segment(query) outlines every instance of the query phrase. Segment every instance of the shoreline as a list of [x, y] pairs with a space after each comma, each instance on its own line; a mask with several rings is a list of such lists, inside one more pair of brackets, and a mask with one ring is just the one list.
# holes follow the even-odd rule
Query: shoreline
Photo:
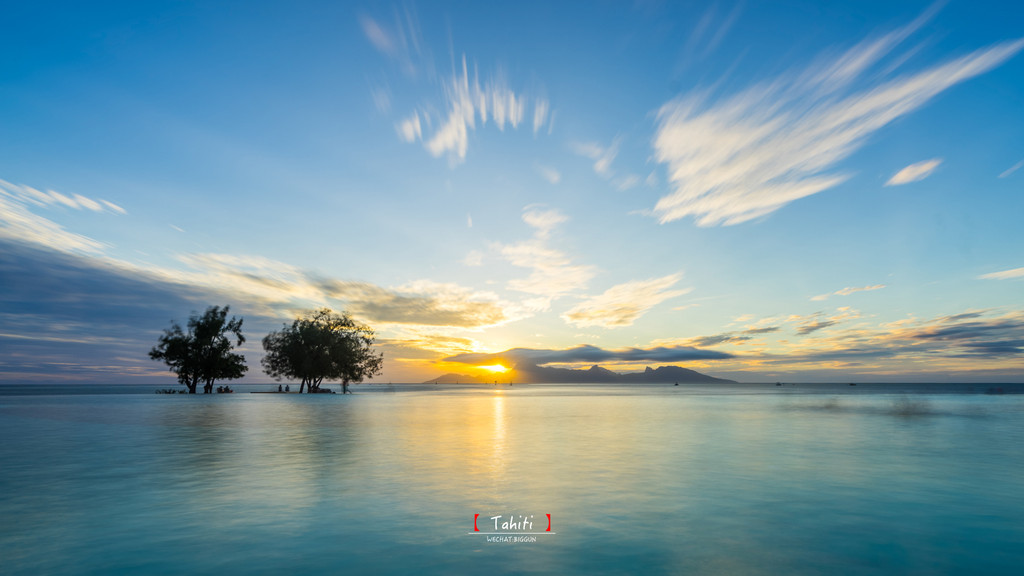
[[[673, 383], [564, 383], [544, 384], [506, 383], [492, 384], [472, 383], [450, 384], [400, 383], [379, 384], [369, 383], [349, 385], [354, 394], [413, 392], [456, 393], [460, 392], [507, 391], [562, 393], [609, 392], [626, 395], [631, 393], [645, 394], [657, 391], [686, 394], [820, 394], [846, 395], [907, 394], [1011, 395], [1024, 394], [1024, 383], [806, 383], [741, 383], [719, 384], [697, 383], [689, 384], [680, 382], [678, 386]], [[179, 389], [177, 385], [157, 384], [96, 384], [60, 383], [10, 384], [4, 382], [0, 387], [0, 396], [155, 394], [160, 390]], [[278, 392], [275, 384], [262, 383], [246, 384], [231, 384], [234, 394], [168, 394], [168, 396], [223, 397], [244, 397], [253, 394], [309, 395], [293, 390], [289, 392]], [[340, 388], [340, 384], [328, 384], [327, 388]]]

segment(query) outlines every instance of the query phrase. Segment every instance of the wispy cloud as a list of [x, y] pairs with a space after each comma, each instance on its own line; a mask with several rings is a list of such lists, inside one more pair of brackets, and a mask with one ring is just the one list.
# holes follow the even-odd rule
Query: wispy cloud
[[[826, 381], [840, 378], [845, 381], [954, 381], [965, 382], [992, 379], [1019, 381], [1024, 350], [1024, 310], [971, 310], [921, 320], [912, 316], [873, 325], [865, 319], [856, 323], [846, 321], [861, 317], [856, 311], [841, 308], [831, 315], [823, 313], [782, 319], [782, 329], [765, 339], [746, 340], [747, 331], [680, 340], [653, 342], [657, 344], [691, 346], [724, 344], [743, 347], [744, 353], [733, 358], [715, 362], [716, 372], [731, 377], [759, 379], [799, 378], [805, 381]], [[800, 338], [787, 338], [785, 324], [791, 324]], [[777, 317], [763, 320], [778, 324]]]
[[173, 278], [208, 291], [218, 291], [229, 285], [233, 296], [261, 309], [265, 315], [286, 314], [293, 310], [321, 306], [341, 308], [368, 322], [477, 329], [510, 321], [514, 317], [505, 311], [512, 306], [502, 302], [492, 293], [478, 292], [453, 284], [419, 280], [399, 287], [389, 288], [365, 282], [327, 278], [291, 265], [263, 257], [219, 254], [190, 254], [178, 257], [190, 269], [178, 270], [157, 269], [150, 271], [169, 280]]
[[860, 287], [846, 287], [831, 293], [818, 295], [811, 298], [812, 301], [823, 301], [834, 295], [842, 296], [846, 296], [854, 293], [866, 291], [872, 291], [882, 289], [887, 285], [879, 284], [877, 285], [872, 285]]
[[549, 108], [549, 104], [547, 100], [541, 98], [537, 98], [534, 103], [533, 130], [535, 135], [545, 126], [548, 121]]
[[1021, 268], [1011, 269], [982, 275], [977, 278], [981, 279], [994, 279], [998, 280], [1018, 278], [1024, 277], [1024, 267]]
[[795, 341], [776, 349], [750, 350], [734, 359], [715, 362], [717, 372], [743, 378], [743, 373], [762, 378], [792, 377], [813, 381], [841, 380], [946, 382], [997, 381], [1019, 381], [1021, 361], [1024, 356], [1024, 311], [1014, 310], [996, 316], [988, 312], [970, 312], [921, 320], [911, 318], [870, 327], [834, 328], [824, 334], [815, 334], [813, 340]]
[[682, 278], [681, 272], [659, 278], [627, 282], [611, 287], [602, 294], [588, 298], [562, 315], [563, 320], [578, 327], [596, 326], [610, 328], [632, 325], [635, 321], [649, 310], [664, 301], [687, 293], [691, 289], [671, 290]]
[[634, 348], [611, 350], [588, 345], [582, 345], [577, 347], [566, 349], [538, 349], [516, 348], [497, 353], [464, 353], [445, 358], [449, 362], [478, 365], [496, 362], [505, 362], [514, 366], [541, 366], [549, 364], [563, 364], [609, 362], [671, 362], [731, 358], [730, 354], [715, 351], [701, 350], [692, 347], [676, 346], [672, 347]]
[[164, 378], [165, 368], [159, 368], [146, 357], [146, 351], [154, 344], [157, 331], [172, 318], [199, 308], [195, 297], [202, 298], [201, 291], [185, 285], [164, 282], [146, 275], [129, 273], [97, 256], [56, 250], [44, 244], [11, 241], [0, 237], [0, 276], [3, 280], [3, 296], [0, 300], [0, 379], [7, 381], [120, 381], [144, 378]]
[[379, 20], [365, 14], [359, 17], [359, 23], [367, 40], [381, 53], [396, 61], [406, 74], [413, 75], [417, 74], [417, 63], [422, 57], [423, 46], [417, 17], [411, 7], [407, 6], [402, 10], [395, 10], [390, 22]]
[[872, 291], [882, 289], [886, 287], [886, 285], [873, 285], [861, 287], [847, 287], [839, 290], [834, 293], [837, 295], [846, 296], [857, 292], [868, 291]]
[[107, 212], [123, 215], [127, 213], [124, 208], [106, 200], [89, 198], [79, 194], [64, 194], [51, 190], [41, 191], [30, 186], [13, 184], [0, 179], [0, 193], [10, 198], [25, 204], [44, 208], [55, 207], [61, 207], [76, 210], [86, 210], [94, 212]]
[[554, 168], [538, 164], [537, 169], [541, 176], [547, 181], [552, 184], [558, 184], [561, 180], [561, 173]]
[[700, 226], [733, 225], [766, 215], [793, 201], [831, 188], [846, 180], [850, 175], [836, 171], [840, 162], [862, 147], [870, 136], [893, 121], [917, 109], [948, 88], [1000, 65], [1024, 48], [1024, 39], [997, 44], [916, 72], [903, 72], [889, 78], [872, 73], [877, 64], [929, 18], [928, 12], [909, 25], [876, 39], [865, 40], [836, 58], [821, 58], [800, 72], [787, 74], [747, 88], [730, 97], [712, 100], [710, 92], [688, 94], [663, 105], [658, 113], [654, 145], [655, 158], [667, 166], [672, 192], [659, 200], [653, 211], [662, 224], [692, 215]]
[[689, 36], [684, 51], [684, 56], [687, 60], [704, 58], [713, 52], [724, 39], [738, 18], [743, 6], [743, 2], [737, 2], [729, 12], [721, 19], [716, 18], [720, 3], [714, 1], [704, 12]]
[[538, 206], [529, 206], [524, 211], [522, 218], [524, 222], [535, 229], [537, 237], [545, 239], [549, 237], [555, 228], [569, 219], [566, 216], [556, 210], [548, 209]]
[[[444, 87], [444, 100], [441, 106], [427, 105], [409, 115], [398, 124], [397, 128], [400, 135], [406, 142], [422, 141], [426, 150], [436, 157], [447, 155], [451, 163], [464, 161], [468, 149], [470, 132], [476, 129], [477, 125], [484, 126], [490, 122], [503, 131], [507, 123], [514, 130], [524, 121], [530, 97], [512, 90], [502, 80], [493, 79], [481, 85], [479, 76], [475, 71], [471, 81], [465, 56], [461, 59], [461, 74], [456, 72]], [[533, 124], [535, 134], [550, 117], [548, 101], [541, 99], [532, 99], [534, 109]], [[444, 109], [442, 113], [430, 112], [439, 108]]]
[[599, 175], [605, 178], [611, 178], [614, 174], [611, 165], [618, 153], [621, 138], [617, 137], [607, 147], [595, 142], [586, 142], [574, 143], [571, 147], [574, 152], [579, 155], [594, 160], [593, 169]]
[[1008, 355], [1017, 356], [1024, 355], [1024, 316], [1018, 313], [995, 318], [975, 318], [951, 320], [933, 323], [916, 330], [910, 331], [905, 335], [913, 339], [941, 343], [951, 347], [954, 354], [967, 357], [992, 357]]
[[34, 213], [33, 209], [46, 209], [58, 207], [66, 209], [119, 214], [126, 214], [125, 210], [119, 206], [106, 200], [89, 198], [78, 194], [64, 194], [50, 190], [45, 192], [23, 185], [18, 185], [0, 180], [0, 237], [23, 243], [39, 245], [62, 252], [97, 253], [103, 249], [103, 244], [93, 239], [67, 230], [59, 224], [41, 215]]
[[385, 86], [377, 86], [375, 87], [371, 87], [371, 98], [377, 111], [383, 114], [388, 114], [391, 110], [391, 95], [389, 89]]
[[481, 266], [483, 263], [483, 253], [478, 250], [471, 250], [466, 256], [463, 260], [463, 264], [467, 266], [474, 267]]
[[[645, 180], [636, 174], [630, 174], [618, 175], [611, 165], [618, 154], [622, 140], [621, 136], [614, 138], [608, 147], [596, 142], [577, 142], [570, 145], [571, 150], [578, 155], [594, 160], [593, 169], [596, 174], [608, 181], [619, 191], [627, 191], [635, 187]], [[657, 181], [653, 174], [646, 179], [647, 185], [656, 185]]]
[[289, 313], [295, 309], [317, 306], [347, 307], [368, 321], [478, 328], [508, 321], [512, 318], [493, 294], [476, 292], [453, 285], [422, 281], [393, 289], [362, 283], [322, 278], [316, 274], [282, 262], [255, 256], [206, 253], [178, 255], [181, 267], [142, 265], [112, 258], [106, 255], [106, 246], [94, 239], [68, 231], [51, 220], [33, 213], [28, 207], [45, 208], [59, 206], [69, 209], [123, 213], [123, 209], [107, 201], [49, 191], [45, 192], [0, 181], [0, 238], [28, 246], [77, 255], [83, 268], [108, 271], [147, 283], [164, 285], [169, 290], [183, 291], [187, 285], [189, 293], [219, 294], [241, 301], [269, 316]]
[[796, 331], [797, 335], [807, 335], [836, 325], [842, 322], [860, 317], [860, 313], [849, 307], [841, 307], [836, 309], [835, 313], [827, 316], [824, 312], [820, 312], [809, 315], [791, 315], [786, 320], [787, 323], [797, 323]]
[[851, 360], [856, 358], [861, 360], [887, 358], [946, 364], [951, 360], [989, 360], [1019, 358], [1024, 355], [1024, 312], [1012, 311], [993, 318], [986, 313], [970, 313], [939, 317], [927, 320], [907, 322], [896, 326], [885, 327], [881, 330], [853, 331], [838, 334], [820, 342], [826, 347], [802, 352], [794, 356], [793, 361]]
[[467, 328], [478, 328], [505, 323], [511, 319], [495, 295], [487, 293], [479, 293], [455, 284], [419, 281], [394, 289], [388, 289], [369, 283], [345, 281], [328, 281], [320, 284], [328, 297], [343, 303], [347, 310], [372, 322]]
[[[421, 280], [393, 288], [328, 277], [278, 261], [256, 256], [217, 254], [189, 254], [178, 256], [181, 266], [160, 266], [134, 263], [107, 256], [105, 245], [83, 236], [75, 235], [25, 210], [7, 194], [0, 194], [0, 277], [8, 280], [0, 306], [1, 373], [5, 378], [93, 380], [97, 378], [164, 378], [165, 370], [157, 370], [144, 356], [156, 328], [210, 303], [231, 303], [232, 310], [245, 316], [248, 330], [266, 330], [306, 309], [324, 306], [346, 310], [361, 320], [372, 323], [386, 337], [411, 331], [473, 331], [519, 319], [522, 307], [501, 301], [496, 295], [452, 284]], [[15, 218], [28, 214], [27, 223], [17, 223], [8, 205], [13, 205]]]
[[798, 327], [797, 332], [800, 335], [806, 335], [825, 328], [836, 325], [838, 323], [836, 320], [826, 319], [816, 320], [808, 321]]
[[767, 326], [763, 327], [748, 328], [740, 331], [730, 331], [712, 335], [678, 339], [661, 340], [657, 340], [652, 343], [657, 344], [672, 344], [690, 347], [702, 348], [715, 346], [723, 344], [740, 345], [746, 345], [760, 336], [780, 331], [780, 326]]
[[397, 44], [390, 34], [386, 32], [380, 24], [375, 20], [367, 16], [362, 16], [360, 21], [363, 31], [368, 40], [381, 52], [388, 55], [396, 54], [397, 50]]
[[532, 269], [528, 278], [514, 279], [508, 283], [509, 289], [537, 296], [524, 303], [528, 308], [538, 311], [548, 309], [552, 301], [584, 287], [595, 274], [593, 266], [573, 264], [571, 259], [564, 253], [549, 246], [548, 242], [553, 231], [558, 225], [566, 221], [567, 217], [556, 210], [533, 206], [529, 206], [523, 211], [523, 221], [536, 230], [532, 239], [518, 243], [498, 246], [503, 257], [512, 265]]
[[1024, 160], [1021, 160], [1000, 174], [998, 178], [1005, 178], [1009, 176], [1021, 168], [1024, 164]]
[[422, 129], [419, 112], [415, 112], [410, 116], [399, 123], [396, 127], [397, 132], [403, 141], [410, 143], [422, 139]]
[[418, 360], [436, 360], [440, 357], [461, 353], [468, 353], [478, 349], [480, 345], [474, 339], [434, 333], [417, 329], [401, 330], [395, 337], [383, 338], [378, 342], [386, 358], [399, 359], [403, 361]]
[[902, 169], [892, 176], [885, 184], [885, 186], [893, 186], [906, 184], [922, 180], [930, 176], [941, 163], [942, 159], [937, 158], [912, 164]]
[[613, 183], [618, 190], [623, 191], [627, 191], [637, 186], [642, 181], [638, 175], [631, 174], [620, 178], [615, 179]]

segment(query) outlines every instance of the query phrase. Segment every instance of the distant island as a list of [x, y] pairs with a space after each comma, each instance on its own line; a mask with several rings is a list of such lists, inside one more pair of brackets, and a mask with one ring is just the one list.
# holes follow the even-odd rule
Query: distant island
[[737, 383], [732, 380], [717, 378], [692, 370], [676, 366], [663, 366], [653, 369], [647, 366], [643, 372], [619, 373], [595, 365], [585, 370], [531, 366], [491, 377], [476, 377], [451, 373], [423, 382], [427, 384], [484, 383], [500, 382], [535, 383], [676, 383], [709, 383], [732, 384]]

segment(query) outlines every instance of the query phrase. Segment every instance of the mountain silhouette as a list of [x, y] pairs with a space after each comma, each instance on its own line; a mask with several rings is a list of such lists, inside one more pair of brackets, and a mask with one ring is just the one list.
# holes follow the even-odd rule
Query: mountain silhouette
[[484, 382], [549, 383], [691, 383], [737, 383], [732, 380], [717, 378], [692, 370], [676, 366], [663, 366], [653, 369], [647, 366], [643, 372], [625, 373], [618, 373], [594, 364], [588, 369], [572, 369], [531, 366], [518, 366], [513, 372], [497, 375], [491, 378], [479, 378], [451, 373], [430, 380], [424, 383]]

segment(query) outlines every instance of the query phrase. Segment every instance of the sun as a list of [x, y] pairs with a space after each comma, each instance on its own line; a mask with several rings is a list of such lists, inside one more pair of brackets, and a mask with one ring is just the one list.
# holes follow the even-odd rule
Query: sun
[[478, 366], [478, 368], [496, 373], [503, 373], [508, 371], [509, 369], [505, 366], [498, 364], [493, 365]]

